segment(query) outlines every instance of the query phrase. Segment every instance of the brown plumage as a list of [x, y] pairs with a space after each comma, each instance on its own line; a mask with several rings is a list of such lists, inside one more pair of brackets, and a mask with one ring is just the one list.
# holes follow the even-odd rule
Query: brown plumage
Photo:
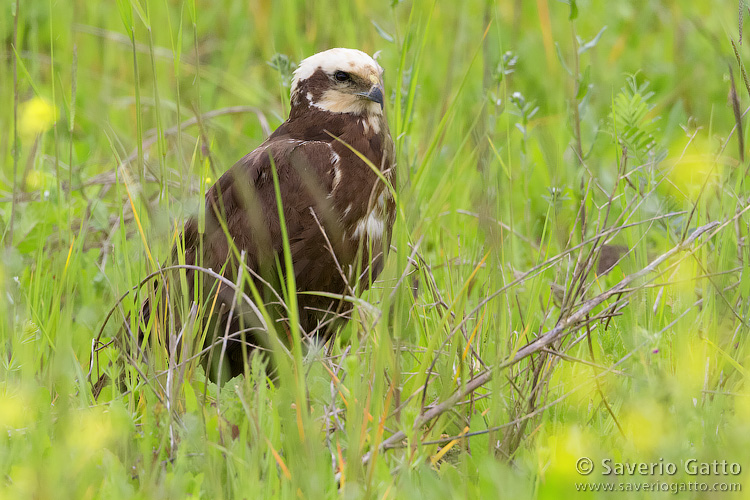
[[[282, 337], [289, 331], [287, 312], [278, 302], [284, 277], [283, 240], [276, 202], [272, 167], [277, 172], [297, 291], [342, 294], [366, 290], [382, 269], [384, 254], [389, 246], [396, 208], [391, 193], [371, 167], [375, 168], [393, 184], [395, 153], [383, 108], [382, 68], [368, 55], [352, 49], [331, 49], [302, 61], [292, 81], [291, 109], [289, 118], [266, 141], [231, 167], [206, 193], [204, 233], [200, 235], [195, 217], [186, 222], [183, 235], [186, 264], [210, 268], [235, 282], [238, 270], [236, 253], [232, 253], [223, 225], [239, 251], [244, 251], [246, 263]], [[299, 325], [304, 335], [325, 341], [337, 330], [352, 307], [348, 302], [312, 294], [298, 294]], [[267, 336], [253, 311], [235, 305], [229, 327], [223, 376], [234, 376], [244, 371], [243, 344], [248, 354], [257, 346], [268, 346]], [[210, 304], [217, 297], [211, 322], [207, 344], [223, 338], [234, 293], [233, 289], [219, 284], [202, 273], [187, 272], [190, 299], [200, 277], [204, 302]], [[142, 310], [145, 321], [150, 312], [148, 304]], [[364, 156], [372, 165], [362, 160], [355, 151]]]

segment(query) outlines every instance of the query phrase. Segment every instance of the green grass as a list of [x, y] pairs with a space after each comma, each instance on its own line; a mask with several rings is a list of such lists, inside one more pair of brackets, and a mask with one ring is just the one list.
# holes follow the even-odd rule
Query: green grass
[[[605, 2], [509, 1], [279, 2], [169, 0], [100, 2], [31, 0], [0, 5], [0, 213], [2, 245], [0, 264], [0, 498], [557, 498], [576, 494], [581, 482], [619, 486], [733, 483], [747, 489], [750, 470], [749, 308], [750, 214], [747, 160], [739, 150], [737, 123], [729, 101], [732, 70], [741, 113], [750, 96], [729, 39], [734, 39], [743, 64], [750, 60], [750, 48], [739, 43], [737, 2]], [[354, 318], [325, 352], [280, 356], [282, 385], [267, 384], [259, 366], [219, 387], [205, 381], [196, 359], [183, 362], [158, 349], [147, 362], [124, 363], [127, 391], [109, 384], [95, 401], [90, 384], [101, 371], [116, 372], [121, 354], [113, 342], [125, 317], [146, 295], [131, 290], [165, 261], [184, 221], [198, 206], [208, 186], [283, 121], [287, 113], [291, 63], [335, 45], [377, 52], [386, 71], [387, 111], [398, 154], [399, 213], [386, 269], [375, 287], [363, 296]], [[603, 458], [619, 463], [676, 464], [677, 473], [603, 475]], [[683, 465], [690, 460], [740, 463], [742, 474], [688, 475]], [[730, 493], [683, 491], [679, 498], [732, 498]], [[574, 467], [581, 456], [593, 459], [594, 473], [582, 477]], [[619, 262], [608, 274], [596, 270], [601, 253]]]

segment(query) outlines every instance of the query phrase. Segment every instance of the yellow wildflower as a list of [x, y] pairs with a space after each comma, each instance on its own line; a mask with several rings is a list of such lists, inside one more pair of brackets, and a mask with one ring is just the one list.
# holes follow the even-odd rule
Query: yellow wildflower
[[19, 133], [22, 138], [27, 139], [32, 139], [38, 135], [50, 129], [56, 121], [57, 117], [57, 110], [50, 102], [38, 97], [34, 97], [21, 105], [19, 120]]

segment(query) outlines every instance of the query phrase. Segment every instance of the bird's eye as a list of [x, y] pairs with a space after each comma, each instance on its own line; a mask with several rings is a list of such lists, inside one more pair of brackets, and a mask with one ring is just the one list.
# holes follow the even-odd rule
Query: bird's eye
[[349, 74], [343, 71], [336, 71], [334, 75], [334, 77], [337, 81], [342, 82], [348, 81], [350, 79]]

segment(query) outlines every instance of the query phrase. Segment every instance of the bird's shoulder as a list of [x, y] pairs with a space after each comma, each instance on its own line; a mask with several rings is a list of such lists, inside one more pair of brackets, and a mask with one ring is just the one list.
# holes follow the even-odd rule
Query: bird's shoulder
[[323, 183], [322, 188], [331, 183], [334, 165], [339, 158], [331, 142], [319, 140], [306, 140], [283, 135], [272, 136], [257, 148], [242, 158], [221, 177], [217, 183], [216, 187], [226, 192], [239, 180], [241, 185], [251, 184], [256, 190], [273, 186], [273, 173], [275, 169], [280, 185], [313, 179]]

